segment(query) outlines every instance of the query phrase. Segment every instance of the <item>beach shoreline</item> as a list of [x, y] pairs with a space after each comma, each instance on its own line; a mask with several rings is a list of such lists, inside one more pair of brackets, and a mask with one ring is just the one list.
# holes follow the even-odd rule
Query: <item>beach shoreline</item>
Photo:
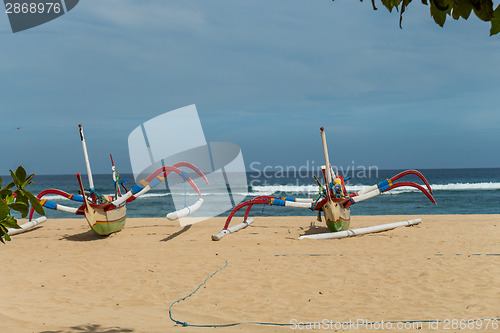
[[[308, 233], [327, 232], [327, 227], [313, 216], [256, 217], [252, 225], [217, 242], [209, 238], [223, 228], [225, 217], [219, 217], [186, 227], [162, 218], [129, 218], [123, 230], [108, 237], [97, 236], [90, 229], [84, 219], [51, 219], [33, 230], [13, 236], [13, 240], [2, 247], [4, 263], [0, 277], [3, 292], [0, 315], [4, 332], [163, 332], [173, 330], [196, 331], [175, 324], [169, 317], [169, 308], [173, 302], [186, 296], [215, 271], [220, 270], [193, 296], [172, 306], [172, 318], [190, 324], [227, 324], [241, 322], [286, 323], [299, 330], [308, 330], [307, 323], [323, 323], [315, 329], [343, 332], [370, 331], [411, 332], [415, 330], [402, 327], [368, 327], [360, 322], [375, 323], [394, 321], [439, 321], [423, 323], [418, 332], [433, 332], [445, 330], [446, 320], [459, 320], [499, 318], [500, 277], [500, 215], [400, 215], [352, 216], [351, 229], [418, 218], [423, 219], [420, 225], [393, 229], [385, 232], [338, 240], [297, 240], [298, 236]], [[245, 324], [224, 329], [228, 331], [290, 331], [290, 327], [268, 326]], [[491, 327], [475, 328], [482, 332], [498, 332]], [[242, 219], [235, 218], [234, 225]], [[334, 326], [344, 322], [344, 327]]]

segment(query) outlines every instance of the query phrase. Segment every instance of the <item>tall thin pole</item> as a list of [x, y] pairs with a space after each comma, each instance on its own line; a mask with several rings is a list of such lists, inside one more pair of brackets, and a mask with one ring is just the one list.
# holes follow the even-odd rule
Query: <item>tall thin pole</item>
[[112, 175], [115, 187], [115, 199], [117, 199], [119, 195], [121, 198], [121, 193], [118, 181], [119, 181], [118, 177], [117, 176], [116, 168], [113, 159], [112, 154], [110, 154], [110, 156], [112, 167]]
[[[325, 160], [325, 168], [327, 184], [328, 189], [328, 185], [332, 182], [332, 178], [336, 176], [331, 168], [331, 166], [329, 160], [327, 145], [326, 140], [326, 136], [324, 131], [324, 127], [320, 127], [321, 133], [321, 135], [323, 147], [324, 156]], [[333, 175], [330, 173], [333, 172]]]
[[[94, 190], [94, 186], [90, 163], [88, 155], [82, 126], [80, 123], [78, 126], [81, 139], [82, 146], [84, 155], [88, 177], [90, 190], [92, 191]], [[82, 195], [84, 195], [83, 192]]]

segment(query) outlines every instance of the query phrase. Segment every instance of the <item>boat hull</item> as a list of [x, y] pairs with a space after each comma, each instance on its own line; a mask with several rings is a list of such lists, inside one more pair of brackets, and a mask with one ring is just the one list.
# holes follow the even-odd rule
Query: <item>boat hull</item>
[[322, 208], [326, 221], [327, 226], [332, 232], [336, 232], [350, 229], [349, 228], [350, 222], [350, 209], [345, 207], [341, 204], [330, 201], [325, 204]]
[[108, 210], [98, 205], [90, 205], [90, 209], [85, 210], [85, 217], [89, 225], [94, 232], [100, 235], [109, 235], [113, 233], [118, 232], [122, 230], [125, 224], [126, 220], [126, 205]]

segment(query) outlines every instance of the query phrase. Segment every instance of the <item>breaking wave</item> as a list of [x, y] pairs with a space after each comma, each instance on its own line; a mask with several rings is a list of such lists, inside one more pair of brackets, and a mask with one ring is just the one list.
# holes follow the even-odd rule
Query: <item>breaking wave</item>
[[[301, 193], [314, 194], [318, 193], [318, 185], [264, 185], [262, 186], [253, 186], [250, 194], [255, 195], [271, 195], [274, 193]], [[432, 191], [448, 191], [487, 190], [500, 190], [500, 183], [496, 182], [485, 182], [481, 183], [461, 183], [439, 184], [431, 184]], [[411, 187], [400, 187], [383, 194], [396, 194], [419, 191], [418, 189]], [[346, 190], [350, 193], [359, 191], [369, 187], [372, 185], [347, 185]]]

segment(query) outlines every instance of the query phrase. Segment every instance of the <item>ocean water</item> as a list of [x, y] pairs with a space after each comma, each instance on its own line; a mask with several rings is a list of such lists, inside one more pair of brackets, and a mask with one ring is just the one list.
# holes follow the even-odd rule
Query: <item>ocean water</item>
[[[378, 215], [399, 214], [403, 215], [434, 214], [500, 214], [500, 168], [489, 168], [487, 169], [420, 169], [431, 185], [438, 205], [432, 204], [423, 193], [413, 188], [402, 187], [353, 205], [351, 209], [351, 215]], [[286, 172], [255, 172], [247, 173], [248, 189], [248, 199], [261, 195], [313, 198], [318, 196], [318, 188], [312, 172], [290, 170]], [[165, 190], [153, 190], [127, 205], [128, 217], [164, 217], [167, 213], [175, 210], [170, 191]], [[347, 192], [358, 191], [395, 175], [403, 170], [367, 170], [363, 171], [346, 172], [345, 176], [353, 177], [346, 182]], [[44, 189], [55, 188], [71, 193], [78, 193], [78, 183], [75, 175], [36, 175], [33, 184], [29, 189], [36, 195]], [[265, 205], [252, 207], [251, 216], [284, 216], [288, 215], [315, 216], [315, 212], [309, 210]], [[114, 190], [111, 175], [94, 175], [95, 190], [102, 194], [113, 194]], [[226, 189], [213, 189], [202, 192], [205, 200], [216, 200]], [[68, 206], [78, 206], [78, 204], [52, 194], [43, 198]], [[72, 214], [46, 209], [47, 218], [73, 217]], [[121, 179], [129, 178], [125, 184], [130, 190], [135, 184], [132, 175], [121, 175]], [[398, 181], [412, 181], [423, 185], [419, 178], [411, 175], [403, 178]], [[83, 184], [88, 184], [85, 176], [83, 176]], [[10, 177], [2, 176], [4, 183]], [[228, 210], [219, 216], [227, 216]], [[201, 179], [195, 179], [197, 184]], [[186, 195], [195, 195], [193, 192]], [[189, 201], [195, 201], [188, 197]]]

